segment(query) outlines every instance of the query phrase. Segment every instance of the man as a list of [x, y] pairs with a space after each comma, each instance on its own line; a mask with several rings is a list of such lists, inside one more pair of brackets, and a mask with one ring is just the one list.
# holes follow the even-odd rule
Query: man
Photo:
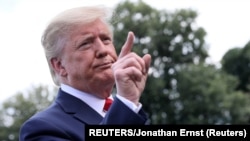
[[[118, 57], [113, 42], [113, 37], [112, 28], [108, 21], [110, 15], [104, 7], [97, 6], [95, 7], [79, 7], [67, 10], [55, 17], [46, 28], [42, 38], [42, 43], [52, 76], [54, 81], [59, 87], [58, 95], [53, 104], [43, 111], [38, 113], [25, 122], [21, 128], [20, 133], [20, 141], [65, 140], [78, 141], [85, 140], [85, 125], [92, 124], [146, 124], [148, 119], [142, 108], [140, 101], [141, 95], [144, 89], [147, 77], [147, 73], [150, 65], [151, 55], [147, 54], [141, 57], [131, 51], [133, 44], [134, 36], [133, 32], [129, 32], [127, 39]], [[113, 102], [109, 110], [104, 110], [103, 107], [107, 98], [113, 99]], [[115, 84], [117, 93], [113, 98], [111, 94], [114, 86]]]

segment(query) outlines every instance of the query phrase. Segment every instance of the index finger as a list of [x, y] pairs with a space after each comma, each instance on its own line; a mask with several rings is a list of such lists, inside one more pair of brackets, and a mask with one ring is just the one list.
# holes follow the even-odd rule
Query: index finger
[[134, 38], [134, 33], [130, 31], [128, 34], [127, 39], [125, 43], [122, 48], [118, 58], [120, 58], [126, 55], [131, 52], [132, 46], [133, 48]]

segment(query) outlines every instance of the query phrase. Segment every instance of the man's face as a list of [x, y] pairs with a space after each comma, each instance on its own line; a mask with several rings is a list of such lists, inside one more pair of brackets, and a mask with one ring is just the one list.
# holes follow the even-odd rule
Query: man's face
[[63, 54], [61, 59], [61, 63], [65, 70], [65, 75], [66, 79], [65, 79], [68, 84], [80, 90], [91, 93], [99, 93], [97, 91], [103, 89], [110, 89], [114, 84], [114, 80], [113, 73], [111, 67], [113, 63], [117, 60], [117, 55], [113, 43], [112, 35], [110, 31], [106, 25], [100, 20], [98, 20], [86, 25], [78, 26], [76, 30], [70, 36], [70, 43], [68, 43], [63, 51]]

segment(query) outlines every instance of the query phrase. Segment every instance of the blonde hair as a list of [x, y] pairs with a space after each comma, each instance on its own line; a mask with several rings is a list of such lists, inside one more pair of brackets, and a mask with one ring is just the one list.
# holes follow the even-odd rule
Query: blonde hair
[[91, 6], [89, 7], [78, 7], [70, 9], [67, 10], [62, 12], [53, 19], [52, 20], [48, 25], [43, 33], [41, 41], [45, 52], [46, 57], [49, 67], [52, 78], [55, 84], [59, 86], [61, 84], [60, 83], [56, 74], [53, 69], [51, 64], [50, 61], [52, 58], [59, 57], [68, 40], [69, 40], [68, 35], [70, 35], [70, 33], [74, 32], [77, 27], [77, 26], [87, 24], [92, 22], [96, 20], [96, 19], [100, 19], [109, 27], [111, 34], [112, 32], [112, 27], [110, 23], [111, 22], [113, 13], [112, 13], [111, 9], [103, 6]]

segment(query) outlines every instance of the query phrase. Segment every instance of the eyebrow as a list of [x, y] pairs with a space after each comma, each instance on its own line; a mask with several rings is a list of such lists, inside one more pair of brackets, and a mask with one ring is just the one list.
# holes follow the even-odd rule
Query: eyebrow
[[[77, 37], [77, 39], [73, 42], [75, 43], [73, 43], [75, 47], [77, 47], [82, 44], [82, 42], [86, 41], [84, 40], [89, 40], [90, 38], [90, 40], [95, 38], [95, 36], [91, 33], [86, 33], [88, 34], [83, 34]], [[98, 34], [98, 36], [103, 37], [110, 37], [112, 41], [112, 39], [113, 39], [111, 34], [109, 33], [102, 33]]]

